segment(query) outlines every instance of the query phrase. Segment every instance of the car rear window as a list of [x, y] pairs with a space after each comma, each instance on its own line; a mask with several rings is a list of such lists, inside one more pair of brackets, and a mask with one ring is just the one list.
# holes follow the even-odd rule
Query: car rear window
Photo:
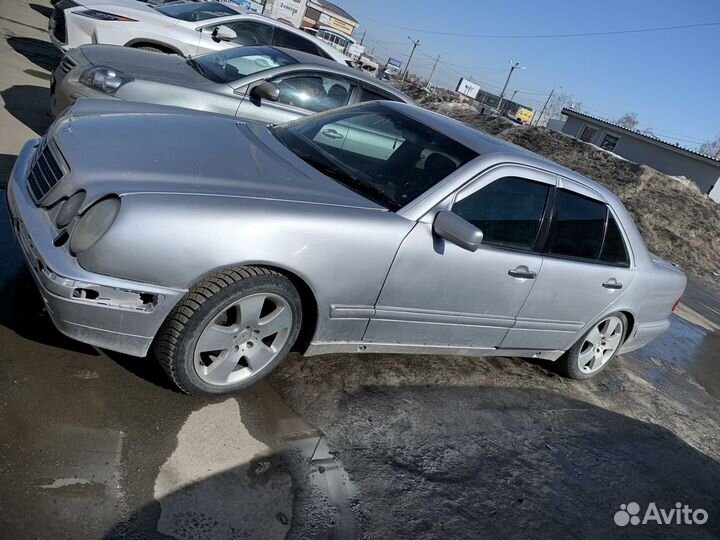
[[603, 242], [607, 212], [605, 204], [565, 190], [560, 189], [557, 193], [553, 223], [551, 227], [546, 250], [549, 254], [585, 259], [598, 260]]
[[614, 217], [610, 214], [605, 235], [605, 239], [600, 258], [601, 261], [611, 264], [625, 266], [629, 264], [629, 259], [624, 240], [618, 225]]
[[221, 17], [240, 14], [239, 12], [225, 5], [215, 2], [197, 2], [199, 3], [166, 5], [155, 8], [157, 11], [173, 18], [189, 22], [196, 22]]

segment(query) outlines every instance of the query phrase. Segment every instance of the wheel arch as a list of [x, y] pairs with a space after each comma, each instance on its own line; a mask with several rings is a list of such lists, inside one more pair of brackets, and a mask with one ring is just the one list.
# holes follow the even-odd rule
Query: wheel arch
[[148, 46], [157, 48], [162, 50], [170, 54], [177, 54], [181, 56], [185, 56], [180, 50], [166, 43], [161, 42], [153, 39], [141, 38], [137, 38], [127, 42], [124, 46], [134, 48], [138, 48], [142, 46]]
[[244, 262], [215, 268], [196, 278], [192, 284], [200, 282], [212, 275], [229, 269], [249, 266], [265, 268], [277, 272], [290, 280], [296, 288], [301, 297], [302, 313], [302, 323], [299, 335], [293, 350], [304, 354], [310, 344], [318, 326], [319, 314], [319, 306], [316, 294], [307, 277], [298, 272], [273, 262], [261, 261], [244, 261]]

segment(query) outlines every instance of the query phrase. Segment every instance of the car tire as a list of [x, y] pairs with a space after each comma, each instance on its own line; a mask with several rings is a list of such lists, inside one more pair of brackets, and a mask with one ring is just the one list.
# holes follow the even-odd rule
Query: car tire
[[625, 339], [629, 327], [627, 317], [621, 313], [613, 313], [604, 317], [596, 323], [559, 359], [554, 364], [555, 371], [565, 377], [576, 380], [585, 380], [594, 377], [606, 368], [617, 355]]
[[168, 54], [167, 51], [161, 49], [156, 47], [150, 46], [137, 46], [139, 47], [134, 47], [137, 49], [147, 51], [164, 54]]
[[215, 395], [229, 393], [248, 387], [266, 376], [287, 356], [298, 337], [302, 322], [302, 308], [300, 296], [290, 279], [275, 271], [262, 267], [247, 266], [223, 270], [194, 285], [170, 313], [155, 339], [153, 350], [162, 367], [180, 390], [191, 395]]

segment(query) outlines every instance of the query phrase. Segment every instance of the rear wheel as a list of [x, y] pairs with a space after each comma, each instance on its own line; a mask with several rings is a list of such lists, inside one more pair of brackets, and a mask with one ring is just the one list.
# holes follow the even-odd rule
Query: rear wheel
[[241, 267], [220, 272], [195, 285], [172, 311], [156, 338], [154, 351], [163, 368], [182, 391], [193, 395], [229, 393], [249, 386], [266, 376], [286, 357], [297, 338], [301, 323], [301, 302], [299, 294], [290, 280], [277, 272], [262, 267]]
[[597, 323], [554, 364], [556, 371], [562, 375], [572, 379], [581, 380], [592, 378], [603, 370], [617, 354], [624, 340], [628, 326], [627, 318], [621, 313], [615, 313], [607, 316]]

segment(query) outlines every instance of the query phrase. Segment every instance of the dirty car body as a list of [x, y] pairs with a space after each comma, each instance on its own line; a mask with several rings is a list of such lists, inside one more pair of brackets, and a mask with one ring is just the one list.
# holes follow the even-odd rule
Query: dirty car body
[[[68, 52], [54, 72], [51, 84], [51, 112], [56, 116], [77, 100], [84, 97], [134, 101], [182, 107], [231, 115], [267, 123], [280, 123], [307, 115], [358, 102], [381, 99], [410, 102], [410, 98], [391, 87], [350, 67], [310, 54], [289, 49], [264, 46], [237, 47], [188, 59], [175, 55], [163, 55], [131, 48], [108, 45], [86, 45]], [[261, 96], [259, 91], [265, 83], [278, 93], [271, 99]], [[309, 88], [317, 91], [311, 96], [305, 90]]]
[[[200, 281], [226, 268], [259, 267], [287, 276], [303, 295], [303, 328], [308, 340], [298, 344], [305, 355], [343, 352], [426, 353], [517, 356], [556, 360], [609, 313], [620, 313], [626, 322], [621, 351], [639, 348], [668, 329], [671, 310], [685, 288], [685, 275], [651, 256], [626, 210], [611, 192], [587, 178], [440, 115], [401, 103], [371, 102], [308, 117], [277, 128], [206, 113], [131, 103], [81, 100], [56, 121], [41, 141], [29, 140], [18, 157], [8, 190], [13, 226], [55, 324], [64, 333], [85, 343], [144, 357], [162, 325], [178, 302]], [[365, 171], [351, 178], [339, 173], [342, 159], [348, 170]], [[303, 152], [313, 146], [321, 151], [313, 159]], [[102, 203], [106, 207], [90, 219], [85, 217]]]

